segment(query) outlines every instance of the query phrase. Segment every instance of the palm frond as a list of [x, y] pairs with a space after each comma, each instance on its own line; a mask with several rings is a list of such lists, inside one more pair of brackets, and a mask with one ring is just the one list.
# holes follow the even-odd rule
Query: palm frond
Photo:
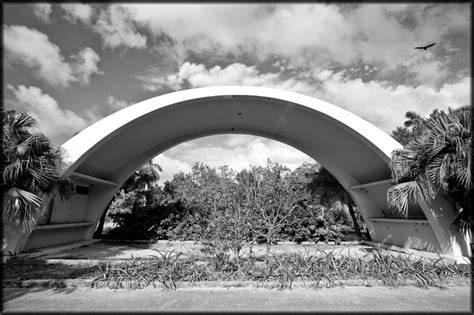
[[416, 204], [423, 201], [429, 204], [435, 193], [434, 189], [429, 182], [424, 179], [420, 178], [417, 180], [401, 183], [396, 184], [390, 187], [387, 192], [387, 196], [388, 206], [406, 216], [408, 215], [408, 209], [410, 204]]
[[75, 186], [70, 179], [60, 179], [56, 170], [56, 162], [60, 161], [61, 155], [59, 150], [53, 148], [48, 138], [43, 134], [38, 132], [33, 134], [29, 129], [37, 126], [35, 119], [27, 114], [13, 110], [9, 111], [2, 111], [3, 130], [2, 139], [2, 158], [1, 162], [2, 168], [1, 181], [2, 189], [8, 189], [10, 197], [6, 196], [5, 204], [7, 208], [4, 212], [3, 219], [19, 220], [25, 229], [30, 229], [35, 224], [43, 196], [54, 195], [58, 194], [62, 197], [71, 195]]
[[419, 133], [415, 139], [409, 142], [405, 149], [392, 152], [392, 159], [389, 166], [392, 176], [392, 185], [387, 194], [389, 206], [407, 212], [408, 204], [420, 200], [427, 202], [435, 196], [434, 192], [441, 189], [445, 196], [456, 202], [469, 213], [459, 217], [461, 221], [466, 218], [472, 218], [468, 197], [473, 186], [471, 172], [472, 149], [471, 130], [471, 106], [464, 106], [456, 109], [449, 108], [448, 113], [441, 111], [433, 111], [428, 119], [419, 119], [416, 113], [407, 113], [406, 117], [412, 120], [406, 126], [412, 125], [418, 119]]
[[24, 232], [32, 230], [39, 214], [43, 199], [39, 196], [28, 191], [14, 187], [6, 194], [5, 207], [3, 212], [3, 216], [4, 223], [18, 221], [23, 228]]
[[9, 124], [9, 129], [14, 130], [20, 129], [20, 130], [28, 128], [35, 127], [37, 124], [36, 120], [31, 116], [25, 113], [16, 111], [14, 110], [10, 110], [6, 111], [3, 111], [3, 115], [4, 125], [5, 123]]

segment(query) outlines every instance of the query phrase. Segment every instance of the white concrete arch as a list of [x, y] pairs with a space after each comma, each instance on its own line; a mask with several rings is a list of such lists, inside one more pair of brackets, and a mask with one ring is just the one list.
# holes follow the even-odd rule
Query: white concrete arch
[[152, 157], [181, 142], [209, 135], [231, 133], [241, 133], [262, 136], [283, 142], [307, 154], [323, 165], [333, 174], [352, 196], [368, 227], [373, 240], [395, 245], [434, 251], [457, 255], [467, 254], [466, 244], [449, 234], [447, 227], [452, 221], [454, 213], [448, 215], [446, 220], [438, 220], [436, 206], [411, 207], [409, 218], [388, 218], [386, 192], [390, 182], [390, 173], [388, 167], [391, 152], [402, 146], [385, 133], [365, 120], [336, 106], [308, 96], [286, 91], [260, 87], [226, 86], [193, 89], [171, 93], [143, 101], [113, 114], [87, 128], [61, 146], [67, 156], [61, 168], [62, 176], [71, 176], [78, 186], [85, 188], [68, 201], [55, 200], [49, 224], [36, 227], [26, 243], [25, 249], [33, 249], [81, 240], [91, 239], [97, 223], [110, 200], [131, 173]]

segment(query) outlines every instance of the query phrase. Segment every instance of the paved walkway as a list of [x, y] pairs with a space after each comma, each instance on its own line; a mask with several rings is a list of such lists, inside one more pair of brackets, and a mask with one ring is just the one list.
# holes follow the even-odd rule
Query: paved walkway
[[182, 289], [175, 291], [163, 291], [156, 289], [128, 290], [88, 289], [16, 289], [12, 288], [3, 290], [4, 312], [46, 312], [51, 311], [70, 312], [105, 312], [118, 311], [122, 312], [143, 311], [200, 311], [204, 312], [215, 311], [270, 311], [359, 312], [471, 312], [471, 287], [465, 286], [448, 288], [443, 290], [434, 288], [426, 289], [411, 287], [392, 288], [382, 287], [359, 287], [331, 288], [315, 290], [311, 289], [298, 289], [279, 291], [274, 289], [236, 288], [227, 289], [219, 288], [204, 288]]

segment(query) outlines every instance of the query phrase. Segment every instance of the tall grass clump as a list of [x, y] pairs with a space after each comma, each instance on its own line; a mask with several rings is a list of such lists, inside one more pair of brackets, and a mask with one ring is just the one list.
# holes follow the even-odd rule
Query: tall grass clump
[[364, 284], [369, 286], [375, 284], [392, 287], [411, 285], [419, 287], [446, 287], [449, 280], [470, 284], [470, 265], [446, 264], [443, 258], [432, 260], [421, 257], [416, 258], [411, 255], [394, 255], [387, 251], [378, 249], [361, 257], [340, 255], [332, 251], [319, 250], [315, 252], [291, 252], [280, 254], [271, 254], [263, 260], [251, 255], [237, 259], [228, 258], [222, 261], [222, 256], [210, 257], [183, 257], [181, 253], [170, 252], [164, 253], [159, 251], [149, 259], [134, 258], [126, 262], [111, 262], [97, 266], [93, 287], [124, 288], [142, 288], [150, 286], [176, 290], [180, 284], [196, 285], [206, 281], [238, 281], [253, 282], [256, 286], [283, 289], [291, 289], [296, 285], [307, 288], [316, 288]]

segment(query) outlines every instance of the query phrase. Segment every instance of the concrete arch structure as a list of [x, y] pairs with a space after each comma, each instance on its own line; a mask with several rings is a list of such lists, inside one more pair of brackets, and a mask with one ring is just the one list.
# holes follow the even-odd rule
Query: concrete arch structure
[[433, 251], [456, 256], [469, 255], [469, 239], [450, 234], [449, 228], [455, 216], [452, 205], [447, 204], [443, 198], [439, 198], [429, 206], [424, 204], [410, 208], [408, 218], [396, 217], [387, 210], [386, 192], [391, 180], [388, 165], [392, 151], [402, 146], [384, 132], [361, 118], [338, 107], [311, 97], [287, 91], [259, 87], [228, 86], [192, 89], [176, 92], [149, 99], [119, 111], [90, 126], [69, 140], [62, 146], [67, 156], [61, 168], [62, 176], [70, 176], [81, 189], [68, 201], [54, 200], [50, 221], [45, 225], [38, 225], [31, 235], [24, 235], [15, 245], [16, 250], [28, 250], [91, 239], [98, 222], [111, 199], [131, 173], [152, 157], [182, 142], [209, 135], [235, 133], [250, 134], [270, 138], [287, 144], [309, 155], [327, 168], [351, 195], [368, 227], [372, 240], [404, 247]]

